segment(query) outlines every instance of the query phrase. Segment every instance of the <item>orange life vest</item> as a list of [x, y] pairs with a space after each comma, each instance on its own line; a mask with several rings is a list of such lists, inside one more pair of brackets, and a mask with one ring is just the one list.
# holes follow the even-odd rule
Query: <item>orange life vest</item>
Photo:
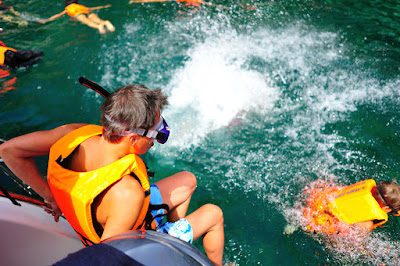
[[82, 14], [89, 14], [90, 12], [88, 8], [86, 6], [75, 3], [74, 3], [65, 7], [65, 9], [67, 13], [70, 17], [75, 18], [79, 15]]
[[184, 2], [188, 5], [200, 6], [201, 3], [202, 5], [203, 1], [204, 0], [176, 0], [176, 2]]
[[16, 52], [18, 51], [16, 50], [15, 49], [3, 46], [0, 46], [0, 65], [4, 65], [5, 59], [5, 53], [9, 50]]
[[145, 164], [136, 154], [130, 154], [110, 164], [93, 171], [83, 172], [77, 172], [66, 169], [61, 166], [59, 162], [68, 157], [82, 142], [91, 137], [97, 135], [101, 135], [103, 127], [95, 125], [87, 125], [69, 133], [56, 142], [50, 149], [48, 168], [48, 182], [57, 203], [64, 214], [65, 217], [80, 237], [85, 245], [91, 244], [88, 240], [94, 243], [100, 242], [100, 237], [96, 231], [93, 223], [92, 216], [91, 206], [95, 198], [106, 189], [124, 176], [133, 173], [141, 184], [146, 197], [140, 214], [136, 223], [132, 229], [144, 229], [146, 217], [149, 208], [150, 194], [150, 187]]

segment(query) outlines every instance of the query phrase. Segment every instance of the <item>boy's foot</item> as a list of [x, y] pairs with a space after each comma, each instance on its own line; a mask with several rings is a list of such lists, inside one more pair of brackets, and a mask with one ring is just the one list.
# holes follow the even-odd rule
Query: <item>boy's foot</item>
[[115, 27], [112, 25], [110, 21], [105, 21], [105, 26], [107, 27], [108, 31], [113, 32], [115, 31]]
[[98, 29], [100, 34], [105, 34], [106, 32], [105, 28], [105, 24], [104, 23], [100, 23], [99, 26], [99, 28]]

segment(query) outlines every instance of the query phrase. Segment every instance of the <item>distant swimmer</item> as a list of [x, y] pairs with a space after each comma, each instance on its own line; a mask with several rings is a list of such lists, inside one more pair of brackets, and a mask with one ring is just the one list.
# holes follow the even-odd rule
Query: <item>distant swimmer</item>
[[20, 17], [21, 16], [20, 12], [16, 11], [13, 7], [7, 4], [4, 4], [3, 1], [0, 0], [0, 18], [4, 21], [16, 24], [19, 26], [27, 26], [28, 24], [28, 22]]
[[65, 10], [62, 12], [51, 17], [47, 19], [38, 20], [39, 23], [45, 23], [56, 20], [65, 14], [67, 14], [71, 17], [90, 27], [94, 28], [99, 30], [100, 34], [104, 34], [107, 30], [111, 32], [115, 31], [115, 28], [110, 21], [101, 19], [95, 14], [90, 11], [107, 8], [112, 6], [108, 5], [89, 8], [83, 5], [78, 4], [78, 0], [65, 0]]
[[219, 5], [214, 4], [206, 1], [200, 0], [132, 0], [128, 3], [130, 4], [141, 3], [145, 3], [164, 2], [172, 2], [174, 1], [187, 4], [188, 5], [199, 6], [202, 4], [224, 8], [226, 8], [225, 6]]
[[2, 42], [0, 40], [0, 66], [7, 66], [11, 68], [15, 68], [26, 67], [34, 64], [42, 58], [43, 52], [44, 51], [36, 50], [18, 50], [8, 47]]
[[384, 224], [388, 219], [388, 213], [392, 213], [395, 217], [399, 215], [400, 205], [400, 185], [396, 182], [381, 181], [379, 185], [372, 179], [368, 179], [343, 188], [331, 187], [321, 187], [308, 189], [309, 196], [307, 200], [307, 205], [303, 211], [303, 215], [307, 222], [307, 230], [317, 232], [323, 232], [329, 234], [334, 234], [340, 232], [345, 231], [350, 227], [347, 225], [355, 225], [361, 228], [371, 230]]

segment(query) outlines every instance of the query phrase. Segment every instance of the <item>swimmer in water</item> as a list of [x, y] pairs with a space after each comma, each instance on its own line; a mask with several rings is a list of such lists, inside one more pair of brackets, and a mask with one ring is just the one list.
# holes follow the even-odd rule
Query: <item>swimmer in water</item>
[[16, 11], [12, 6], [5, 4], [0, 0], [0, 18], [4, 21], [11, 23], [17, 24], [19, 26], [27, 26], [28, 24], [29, 23], [25, 20], [21, 18], [21, 16], [20, 12]]
[[183, 3], [183, 2], [188, 5], [197, 6], [197, 7], [201, 5], [202, 4], [223, 8], [227, 8], [225, 6], [213, 4], [209, 2], [201, 0], [130, 0], [129, 4], [141, 3], [145, 3], [164, 2], [171, 2], [175, 1], [179, 3], [179, 2]]
[[92, 28], [98, 29], [99, 33], [102, 34], [106, 33], [106, 29], [111, 32], [115, 31], [115, 27], [111, 23], [110, 21], [101, 19], [95, 14], [90, 11], [111, 7], [111, 5], [100, 6], [96, 7], [89, 8], [83, 5], [78, 4], [78, 0], [65, 0], [65, 10], [60, 13], [53, 16], [47, 19], [38, 20], [38, 22], [43, 24], [48, 22], [53, 21], [59, 18], [65, 14], [67, 14], [71, 17]]
[[307, 206], [303, 209], [303, 214], [308, 223], [307, 230], [317, 232], [324, 232], [330, 234], [341, 232], [345, 225], [355, 225], [363, 229], [371, 230], [384, 224], [388, 219], [388, 212], [396, 216], [400, 215], [400, 185], [396, 182], [381, 181], [379, 185], [372, 179], [368, 179], [343, 188], [326, 187], [309, 189], [309, 196], [307, 200]]

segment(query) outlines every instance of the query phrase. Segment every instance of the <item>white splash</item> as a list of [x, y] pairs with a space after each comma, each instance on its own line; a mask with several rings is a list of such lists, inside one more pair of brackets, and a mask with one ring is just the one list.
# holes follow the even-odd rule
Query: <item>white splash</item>
[[238, 36], [234, 34], [228, 34], [221, 36], [208, 38], [205, 42], [196, 45], [187, 52], [190, 58], [182, 68], [178, 70], [168, 86], [171, 95], [170, 99], [171, 107], [166, 115], [175, 119], [172, 124], [176, 135], [172, 141], [173, 145], [186, 146], [195, 144], [213, 130], [227, 126], [239, 115], [251, 109], [267, 110], [273, 107], [280, 94], [278, 89], [272, 85], [269, 75], [248, 69], [245, 64], [249, 57], [253, 56], [254, 52], [246, 48], [249, 44], [249, 40], [243, 36]]

